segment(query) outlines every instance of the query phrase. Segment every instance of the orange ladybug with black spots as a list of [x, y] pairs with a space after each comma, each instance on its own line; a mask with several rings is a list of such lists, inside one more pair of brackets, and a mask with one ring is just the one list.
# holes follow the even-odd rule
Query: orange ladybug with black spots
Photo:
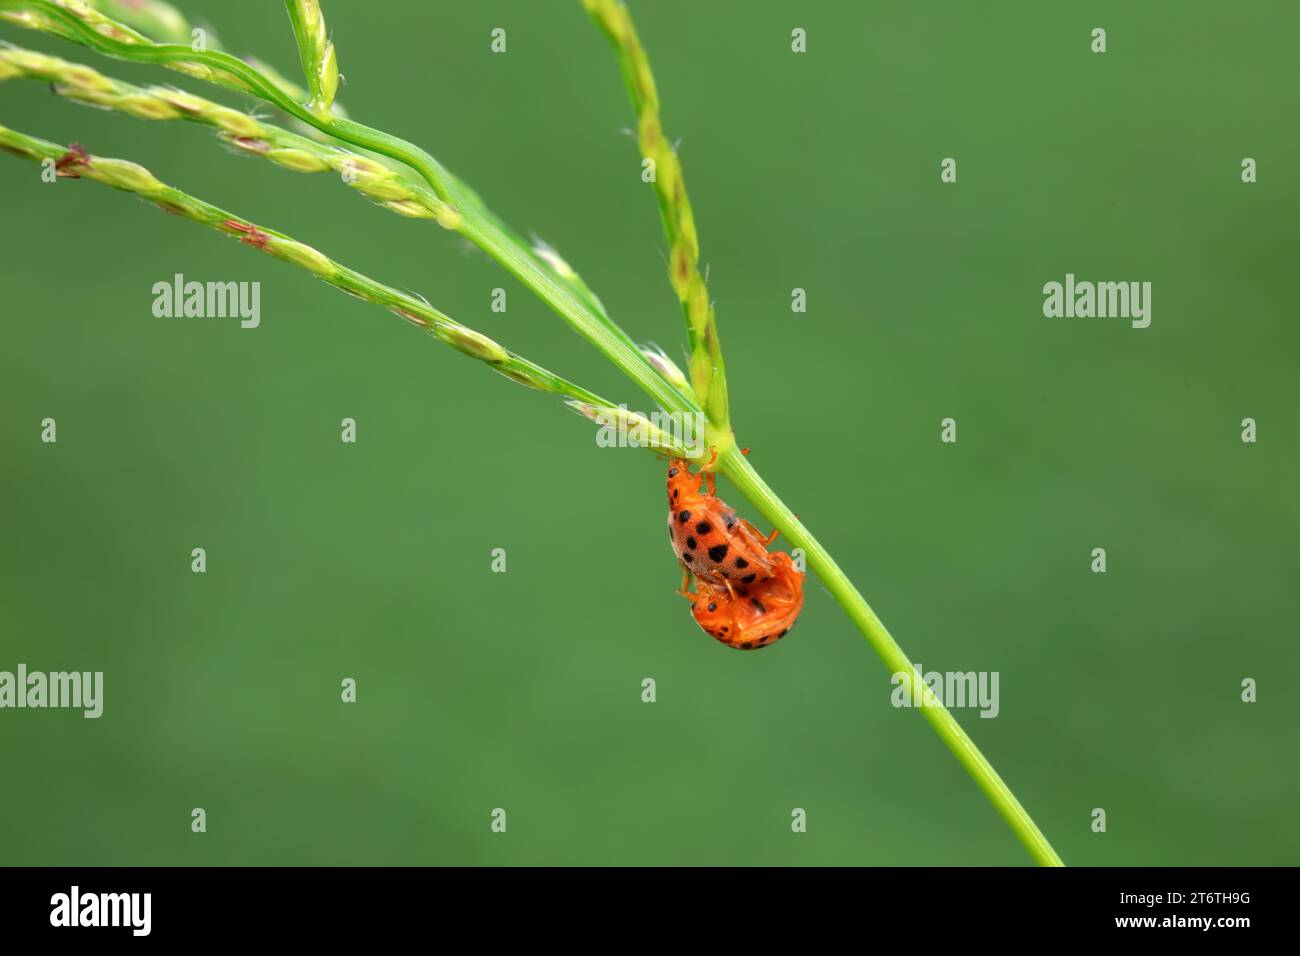
[[[741, 518], [717, 496], [714, 475], [707, 468], [693, 474], [686, 459], [672, 459], [669, 464], [667, 483], [669, 533], [674, 553], [683, 569], [683, 590], [688, 585], [691, 575], [710, 585], [722, 588], [733, 594], [736, 587], [746, 587], [773, 576], [774, 566], [767, 548], [778, 532], [765, 537], [753, 525]], [[701, 475], [706, 483], [706, 491], [700, 492]]]

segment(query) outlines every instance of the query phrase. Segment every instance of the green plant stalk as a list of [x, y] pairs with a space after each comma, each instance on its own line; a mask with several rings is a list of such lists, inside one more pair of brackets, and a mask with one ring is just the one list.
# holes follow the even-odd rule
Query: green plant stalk
[[[691, 352], [691, 381], [712, 422], [718, 413], [725, 423], [728, 412], [724, 366], [716, 326], [716, 316], [698, 265], [699, 249], [692, 210], [686, 192], [681, 165], [663, 133], [658, 93], [649, 59], [623, 0], [580, 0], [614, 46], [638, 123], [638, 139], [642, 154], [656, 160], [656, 188], [663, 224], [670, 247], [670, 277], [684, 308]], [[733, 443], [718, 443], [720, 469], [738, 488], [796, 547], [804, 548], [808, 563], [893, 673], [904, 673], [910, 690], [915, 683], [924, 703], [923, 714], [1039, 862], [1059, 866], [1061, 861], [1018, 800], [946, 708], [915, 674], [909, 659], [830, 555], [765, 483]]]
[[[155, 45], [148, 37], [79, 0], [32, 0], [28, 2], [8, 0], [0, 5], [0, 19], [22, 27], [52, 34], [75, 43], [86, 44], [86, 36], [101, 38], [106, 42], [124, 47], [149, 47]], [[176, 58], [164, 64], [170, 69], [247, 93], [252, 92], [237, 76], [216, 70], [199, 61], [204, 54], [191, 51], [191, 55]], [[169, 45], [176, 50], [191, 50], [187, 44]]]
[[147, 39], [135, 29], [102, 13], [93, 6], [78, 0], [57, 0], [48, 8], [27, 8], [22, 4], [5, 4], [12, 12], [0, 12], [0, 18], [27, 28], [53, 34], [78, 43], [79, 29], [70, 28], [65, 17], [61, 16], [65, 9], [96, 32], [119, 41], [131, 43], [143, 41]]
[[342, 174], [343, 181], [375, 202], [405, 217], [437, 219], [450, 229], [456, 225], [455, 213], [426, 186], [368, 157], [282, 129], [243, 112], [191, 94], [164, 87], [139, 87], [109, 78], [90, 67], [21, 48], [0, 46], [0, 80], [23, 78], [48, 82], [55, 93], [73, 101], [152, 121], [186, 120], [213, 128], [228, 143], [245, 154], [261, 156], [285, 168], [302, 173], [334, 172]]
[[734, 448], [720, 458], [720, 470], [794, 546], [804, 550], [807, 563], [860, 630], [891, 672], [905, 674], [909, 692], [918, 694], [923, 703], [922, 714], [993, 804], [1037, 862], [1042, 865], [1063, 866], [1063, 862], [1026, 810], [968, 735], [914, 670], [912, 663], [849, 579], [821, 544], [762, 479], [739, 450]]
[[[196, 53], [184, 47], [126, 41], [110, 37], [49, 0], [0, 0], [0, 9], [34, 8], [41, 16], [21, 24], [51, 32], [120, 59], [166, 64], [219, 84], [255, 93], [285, 112], [344, 141], [394, 158], [417, 170], [440, 198], [462, 209], [460, 232], [493, 256], [668, 411], [683, 413], [701, 410], [693, 398], [658, 373], [621, 328], [585, 302], [582, 296], [545, 266], [428, 153], [404, 141], [352, 121], [314, 113], [288, 98], [258, 71], [227, 55], [212, 52]], [[829, 556], [732, 446], [723, 454], [722, 469], [752, 503], [811, 558], [810, 566], [888, 664], [891, 659], [906, 664], [907, 658]], [[1039, 862], [1058, 866], [1062, 862], [1007, 787], [946, 710], [927, 707], [922, 711]]]
[[123, 36], [110, 22], [102, 29], [96, 25], [108, 19], [98, 15], [93, 22], [50, 0], [0, 0], [0, 11], [21, 9], [38, 15], [33, 19], [15, 20], [21, 25], [51, 32], [115, 58], [163, 65], [229, 88], [254, 94], [286, 113], [345, 142], [394, 158], [415, 170], [441, 200], [459, 212], [457, 230], [504, 266], [666, 410], [681, 413], [700, 411], [697, 402], [661, 376], [622, 329], [588, 304], [584, 296], [509, 232], [478, 200], [426, 151], [399, 138], [340, 116], [317, 112], [293, 100], [261, 72], [231, 55], [215, 51], [194, 51], [188, 46], [154, 43], [137, 34]]
[[[177, 43], [186, 43], [191, 41], [193, 27], [177, 8], [161, 0], [88, 0], [89, 5], [104, 14], [156, 40]], [[208, 47], [214, 49], [222, 49], [221, 45], [208, 29]]]
[[[185, 45], [191, 43], [197, 24], [190, 21], [174, 6], [162, 0], [88, 0], [90, 6], [102, 14], [127, 26], [153, 41]], [[304, 88], [285, 77], [265, 62], [251, 56], [243, 58], [258, 69], [296, 101], [307, 102], [310, 95]], [[212, 28], [205, 24], [204, 28], [207, 49], [229, 52], [217, 37]], [[332, 108], [346, 116], [340, 105], [336, 103]], [[307, 126], [313, 135], [320, 136], [320, 132]]]
[[492, 369], [521, 384], [599, 407], [610, 407], [609, 401], [508, 350], [490, 338], [447, 317], [418, 298], [388, 286], [340, 264], [315, 249], [274, 230], [264, 228], [157, 180], [147, 169], [132, 162], [86, 154], [0, 126], [0, 149], [31, 161], [53, 160], [62, 177], [89, 179], [143, 197], [164, 210], [194, 221], [306, 270], [328, 284], [365, 301], [384, 306], [446, 344], [471, 357], [486, 362]]
[[663, 133], [658, 93], [647, 55], [622, 0], [581, 0], [584, 7], [614, 45], [637, 120], [638, 143], [643, 157], [654, 162], [654, 187], [669, 248], [669, 278], [683, 308], [690, 352], [689, 373], [695, 395], [706, 411], [711, 427], [710, 443], [724, 451], [734, 444], [730, 421], [725, 369], [714, 308], [699, 264], [699, 244], [694, 217], [677, 153]]
[[[162, 0], [87, 0], [88, 5], [95, 11], [124, 28], [152, 41], [184, 45], [191, 44], [196, 25], [187, 19], [178, 9]], [[262, 60], [246, 55], [244, 60], [259, 70], [290, 97], [297, 102], [307, 102], [311, 96], [303, 87], [291, 81]], [[228, 52], [210, 27], [204, 26], [207, 49]], [[327, 138], [322, 132], [312, 127], [299, 123], [302, 129], [314, 137]], [[21, 25], [31, 28], [48, 29], [35, 23], [14, 19]], [[340, 115], [347, 115], [341, 104], [336, 102], [331, 109]], [[0, 17], [13, 19], [24, 14], [0, 14]], [[74, 42], [81, 42], [74, 36], [58, 33]], [[53, 28], [48, 31], [59, 33]]]
[[[163, 0], [88, 0], [90, 6], [99, 12], [135, 30], [156, 42], [183, 44], [191, 43], [196, 25], [187, 19], [177, 8]], [[244, 56], [245, 60], [259, 70], [297, 102], [308, 102], [311, 96], [304, 88], [285, 77], [264, 61], [251, 56]], [[229, 52], [218, 39], [211, 27], [204, 25], [207, 49]], [[341, 104], [335, 102], [330, 109], [341, 115], [347, 115]], [[323, 138], [325, 134], [311, 127], [304, 127], [311, 135]]]

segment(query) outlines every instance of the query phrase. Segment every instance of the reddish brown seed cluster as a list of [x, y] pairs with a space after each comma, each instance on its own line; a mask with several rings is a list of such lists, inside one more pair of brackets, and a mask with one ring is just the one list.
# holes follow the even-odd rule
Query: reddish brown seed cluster
[[266, 141], [254, 137], [244, 136], [231, 137], [229, 141], [236, 146], [248, 152], [260, 155], [267, 153], [270, 149], [270, 144]]
[[[765, 537], [717, 497], [712, 471], [691, 472], [687, 460], [670, 460], [668, 472], [669, 533], [674, 552], [684, 571], [680, 593], [692, 602], [692, 616], [705, 632], [731, 647], [746, 650], [767, 646], [786, 634], [798, 617], [803, 605], [802, 585], [803, 576], [787, 553], [767, 550], [777, 532]], [[686, 590], [693, 578], [697, 584], [694, 592]], [[705, 482], [705, 491], [700, 490], [701, 477]]]
[[76, 170], [90, 166], [90, 157], [86, 150], [78, 143], [72, 143], [66, 152], [61, 155], [54, 163], [57, 176], [69, 178], [80, 178], [80, 173]]
[[224, 220], [223, 225], [232, 230], [241, 234], [240, 241], [258, 249], [265, 249], [270, 236], [251, 223], [245, 223], [235, 220]]

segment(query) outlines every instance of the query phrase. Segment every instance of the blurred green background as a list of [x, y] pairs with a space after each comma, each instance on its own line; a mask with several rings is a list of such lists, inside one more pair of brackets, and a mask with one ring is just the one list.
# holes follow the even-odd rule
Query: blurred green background
[[[664, 535], [663, 468], [645, 451], [597, 449], [593, 429], [550, 398], [515, 386], [389, 316], [240, 245], [91, 182], [40, 183], [36, 165], [1, 156], [3, 346], [0, 355], [0, 668], [103, 670], [105, 713], [0, 710], [0, 863], [22, 864], [1025, 864], [1029, 857], [917, 712], [891, 707], [889, 673], [830, 597], [812, 581], [801, 625], [771, 650], [736, 654], [709, 639], [690, 621]], [[1300, 243], [1295, 4], [781, 3], [633, 3], [687, 175], [726, 348], [736, 431], [758, 469], [823, 540], [914, 659], [929, 669], [999, 671], [1001, 715], [960, 719], [1070, 864], [1296, 864], [1298, 468], [1294, 254]], [[613, 53], [576, 2], [326, 2], [352, 116], [421, 144], [472, 184], [508, 222], [557, 246], [633, 336], [683, 350], [655, 204], [624, 128], [633, 124]], [[387, 215], [327, 176], [302, 176], [222, 150], [205, 129], [91, 111], [20, 80], [0, 85], [0, 123], [147, 164], [158, 176], [403, 288], [582, 384], [646, 410], [648, 401], [501, 268], [437, 226]], [[1153, 325], [1043, 318], [1041, 287], [1067, 274], [1153, 283]], [[151, 285], [180, 271], [187, 279], [262, 282], [262, 327], [153, 317]], [[298, 72], [289, 26], [279, 3], [190, 1], [232, 49]], [[1, 38], [92, 64], [121, 79], [171, 83], [239, 103], [176, 74], [104, 60], [81, 48], [0, 24]], [[939, 183], [941, 158], [958, 159], [958, 183]], [[940, 444], [939, 422], [957, 418], [959, 443]], [[1089, 52], [1092, 27], [1108, 29], [1108, 53]], [[489, 53], [492, 28], [507, 28], [508, 53]], [[1089, 573], [1092, 548], [1107, 548], [1108, 573]], [[45, 416], [58, 419], [58, 444], [38, 441]], [[1258, 444], [1239, 441], [1244, 416], [1259, 421]], [[357, 444], [339, 442], [341, 418], [358, 421]], [[808, 289], [808, 313], [790, 313], [793, 287]], [[789, 52], [794, 26], [808, 30], [808, 53]], [[1259, 183], [1239, 181], [1245, 156], [1259, 161]], [[1259, 703], [1239, 701], [1244, 677], [1259, 681]], [[340, 703], [342, 678], [358, 680], [358, 703]], [[191, 808], [207, 810], [208, 833], [190, 833]], [[508, 573], [490, 573], [492, 548], [507, 549]], [[808, 833], [790, 832], [793, 807], [807, 809]], [[488, 829], [494, 807], [508, 810], [508, 833]], [[190, 573], [190, 549], [202, 546], [209, 571]], [[657, 703], [641, 703], [642, 678], [657, 680]], [[508, 290], [506, 314], [488, 308], [496, 286]], [[1107, 810], [1108, 832], [1090, 832], [1094, 807]]]

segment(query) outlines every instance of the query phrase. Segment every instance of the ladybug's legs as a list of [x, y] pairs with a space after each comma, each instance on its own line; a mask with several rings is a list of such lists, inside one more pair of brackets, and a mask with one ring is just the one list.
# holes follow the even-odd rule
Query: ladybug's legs
[[720, 598], [725, 589], [728, 600], [735, 600], [736, 594], [729, 580], [723, 579], [721, 586], [711, 581], [707, 581], [702, 578], [697, 578], [697, 592], [691, 596], [692, 598], [704, 595], [714, 598]]
[[712, 469], [716, 463], [717, 457], [717, 453], [716, 448], [712, 448], [709, 461], [700, 466], [699, 474], [704, 476], [708, 496], [715, 496], [716, 492], [716, 488], [715, 475]]
[[779, 529], [775, 529], [768, 535], [763, 535], [756, 527], [746, 520], [742, 519], [744, 526], [756, 536], [766, 546], [771, 544], [779, 535]]
[[693, 601], [699, 596], [688, 590], [691, 582], [691, 572], [683, 567], [682, 579], [680, 587], [676, 593]]

